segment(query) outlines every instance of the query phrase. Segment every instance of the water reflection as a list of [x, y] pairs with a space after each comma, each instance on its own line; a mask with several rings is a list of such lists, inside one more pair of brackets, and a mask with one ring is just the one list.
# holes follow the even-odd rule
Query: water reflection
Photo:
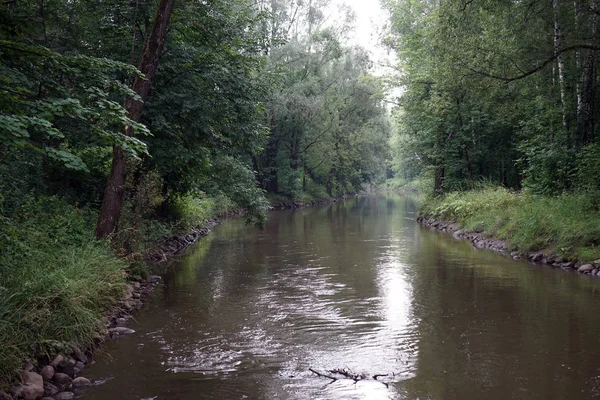
[[[423, 230], [414, 223], [416, 208], [411, 198], [391, 196], [356, 198], [327, 207], [272, 214], [265, 230], [259, 231], [236, 220], [220, 226], [194, 249], [168, 277], [152, 303], [141, 310], [133, 327], [139, 333], [107, 344], [107, 352], [90, 371], [90, 378], [110, 380], [85, 392], [87, 398], [155, 399], [461, 399], [578, 398], [578, 394], [596, 395], [600, 373], [595, 362], [599, 345], [595, 332], [600, 320], [590, 305], [597, 300], [594, 282], [551, 270], [533, 268], [492, 253], [473, 250], [469, 244], [438, 233]], [[334, 382], [309, 372], [309, 368], [324, 372], [338, 367], [367, 375], [388, 374], [384, 382], [340, 380]]]

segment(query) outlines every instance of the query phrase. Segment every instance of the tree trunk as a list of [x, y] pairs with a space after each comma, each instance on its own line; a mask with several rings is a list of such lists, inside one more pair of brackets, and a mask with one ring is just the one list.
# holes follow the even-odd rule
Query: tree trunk
[[[589, 52], [583, 72], [584, 76], [583, 80], [584, 88], [584, 101], [582, 113], [582, 123], [581, 127], [582, 133], [582, 141], [584, 146], [592, 142], [594, 138], [595, 123], [594, 118], [594, 110], [595, 88], [596, 77], [595, 66], [595, 50], [588, 50]], [[590, 18], [590, 28], [591, 34], [595, 39], [597, 28], [597, 17], [594, 13]]]
[[[173, 11], [175, 0], [160, 0], [151, 34], [147, 39], [142, 57], [137, 68], [145, 75], [145, 79], [136, 75], [133, 85], [133, 90], [140, 96], [141, 102], [130, 97], [124, 102], [129, 118], [136, 122], [140, 121], [143, 111], [143, 103], [148, 97], [151, 87], [151, 82], [157, 70], [164, 48], [168, 25]], [[105, 190], [104, 196], [96, 229], [96, 236], [103, 239], [117, 230], [123, 201], [127, 169], [125, 155], [120, 147], [115, 146], [113, 150], [113, 158], [111, 170]], [[124, 135], [133, 136], [133, 128], [129, 126], [124, 128]]]
[[[563, 128], [568, 131], [566, 112], [567, 111], [566, 107], [565, 78], [565, 69], [563, 56], [560, 53], [557, 57], [559, 83], [560, 95], [562, 110], [562, 116]], [[562, 39], [561, 26], [559, 20], [558, 0], [553, 0], [554, 22], [554, 49], [556, 55], [562, 49]]]
[[442, 166], [438, 166], [435, 171], [434, 182], [434, 195], [437, 196], [443, 194], [444, 188], [445, 168]]

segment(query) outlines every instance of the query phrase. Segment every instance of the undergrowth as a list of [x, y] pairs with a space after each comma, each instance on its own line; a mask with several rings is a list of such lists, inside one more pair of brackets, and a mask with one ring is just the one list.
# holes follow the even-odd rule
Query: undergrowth
[[538, 196], [525, 192], [516, 192], [497, 187], [487, 187], [480, 190], [461, 192], [453, 192], [441, 197], [426, 197], [422, 199], [420, 209], [422, 215], [434, 217], [446, 221], [459, 222], [465, 230], [483, 232], [490, 236], [508, 240], [512, 248], [520, 252], [529, 252], [543, 250], [571, 259], [590, 261], [600, 258], [600, 195], [595, 192], [575, 193], [564, 194], [556, 197]]

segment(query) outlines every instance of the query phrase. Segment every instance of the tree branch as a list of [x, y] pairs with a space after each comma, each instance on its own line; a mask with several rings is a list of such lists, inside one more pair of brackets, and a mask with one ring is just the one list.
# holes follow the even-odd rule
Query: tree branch
[[579, 49], [587, 49], [591, 50], [596, 51], [600, 50], [600, 46], [589, 44], [579, 44], [566, 47], [558, 51], [535, 68], [516, 76], [512, 77], [504, 77], [496, 75], [482, 71], [477, 70], [468, 66], [465, 67], [476, 74], [498, 80], [508, 83], [515, 81], [520, 80], [536, 73], [540, 71], [546, 67], [546, 66], [554, 61], [564, 53]]

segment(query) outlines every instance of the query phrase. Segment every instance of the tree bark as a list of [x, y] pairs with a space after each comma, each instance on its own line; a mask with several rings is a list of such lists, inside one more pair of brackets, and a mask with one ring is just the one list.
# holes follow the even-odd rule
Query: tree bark
[[[141, 101], [131, 98], [126, 98], [125, 105], [129, 118], [136, 122], [140, 121], [143, 111], [143, 103], [148, 97], [150, 92], [152, 79], [156, 73], [164, 48], [169, 22], [173, 11], [175, 0], [161, 0], [158, 7], [152, 31], [145, 44], [144, 51], [138, 67], [145, 77], [136, 76], [133, 85], [133, 90], [140, 96]], [[121, 148], [116, 145], [113, 150], [113, 157], [111, 169], [104, 195], [96, 230], [96, 236], [101, 239], [117, 231], [124, 195], [127, 170], [126, 165], [126, 158]], [[133, 128], [129, 126], [124, 128], [124, 134], [129, 137], [133, 136]]]

